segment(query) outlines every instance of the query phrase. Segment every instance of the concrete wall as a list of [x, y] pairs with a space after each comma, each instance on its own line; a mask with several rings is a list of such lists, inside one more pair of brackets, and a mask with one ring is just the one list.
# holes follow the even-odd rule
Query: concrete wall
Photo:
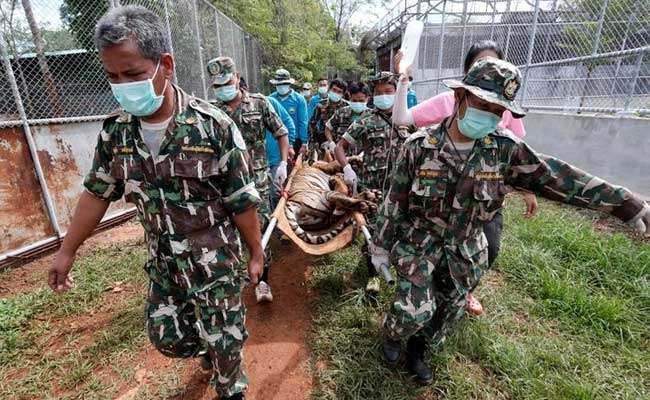
[[527, 134], [525, 141], [538, 151], [559, 158], [613, 183], [628, 187], [633, 191], [650, 198], [650, 119], [584, 116], [534, 112], [530, 112], [524, 119]]

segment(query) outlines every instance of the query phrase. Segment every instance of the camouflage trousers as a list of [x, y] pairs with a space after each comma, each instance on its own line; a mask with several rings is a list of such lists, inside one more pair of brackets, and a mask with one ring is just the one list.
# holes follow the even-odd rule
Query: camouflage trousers
[[148, 336], [153, 345], [163, 354], [169, 357], [186, 358], [196, 356], [200, 350], [206, 349], [213, 365], [213, 374], [211, 382], [219, 396], [228, 396], [245, 391], [248, 385], [248, 379], [242, 367], [242, 351], [243, 345], [248, 336], [245, 326], [245, 307], [241, 297], [241, 280], [237, 273], [221, 278], [204, 289], [190, 295], [169, 280], [150, 281], [146, 305], [146, 320]]
[[389, 337], [395, 340], [405, 339], [413, 335], [423, 336], [435, 348], [439, 348], [444, 342], [447, 334], [453, 327], [465, 314], [467, 290], [457, 288], [446, 266], [438, 267], [429, 277], [425, 285], [419, 286], [399, 275], [395, 298], [384, 320], [384, 330]]

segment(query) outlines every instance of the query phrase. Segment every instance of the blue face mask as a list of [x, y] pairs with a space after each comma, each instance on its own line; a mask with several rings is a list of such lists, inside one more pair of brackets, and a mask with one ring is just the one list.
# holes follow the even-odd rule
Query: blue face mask
[[156, 112], [161, 106], [164, 99], [164, 93], [168, 82], [167, 79], [161, 95], [156, 95], [153, 83], [153, 79], [156, 75], [159, 67], [159, 62], [152, 77], [145, 80], [119, 84], [110, 84], [114, 96], [124, 111], [133, 115], [141, 117], [150, 115]]
[[328, 90], [329, 89], [325, 86], [319, 86], [318, 89], [318, 93], [322, 95], [326, 94]]
[[458, 118], [458, 127], [463, 135], [472, 139], [480, 139], [488, 135], [496, 130], [498, 125], [501, 120], [501, 117], [493, 113], [475, 108], [469, 106], [466, 98], [466, 108], [464, 118]]
[[329, 91], [328, 94], [328, 99], [333, 102], [336, 103], [337, 103], [341, 100], [342, 96], [332, 91]]
[[290, 89], [290, 85], [286, 84], [287, 85], [278, 85], [276, 86], [276, 90], [279, 95], [283, 96], [289, 93]]
[[373, 102], [376, 107], [381, 110], [387, 110], [391, 108], [393, 106], [394, 102], [394, 95], [378, 95], [373, 97]]
[[354, 113], [359, 114], [366, 110], [367, 106], [366, 107], [366, 102], [350, 102], [349, 104], [351, 109]]
[[228, 102], [234, 99], [237, 95], [238, 91], [235, 84], [229, 85], [219, 87], [214, 89], [215, 97], [220, 101], [224, 102]]

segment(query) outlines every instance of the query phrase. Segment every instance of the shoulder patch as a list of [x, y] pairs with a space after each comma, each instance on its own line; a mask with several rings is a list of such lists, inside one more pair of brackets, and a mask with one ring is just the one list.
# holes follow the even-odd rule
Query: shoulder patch
[[409, 143], [418, 141], [422, 141], [429, 134], [426, 128], [422, 128], [410, 135], [409, 135], [405, 142], [405, 143]]
[[232, 124], [231, 127], [233, 142], [238, 149], [241, 150], [245, 151], [246, 149], [246, 145], [240, 131], [236, 125], [237, 124]]
[[189, 103], [189, 107], [202, 114], [214, 120], [223, 128], [227, 128], [228, 126], [233, 125], [233, 121], [228, 117], [226, 113], [214, 105], [204, 100], [197, 98], [192, 98]]
[[490, 134], [490, 136], [506, 138], [516, 143], [520, 143], [524, 141], [518, 137], [513, 133], [509, 130], [505, 128], [497, 128], [497, 129], [494, 133]]

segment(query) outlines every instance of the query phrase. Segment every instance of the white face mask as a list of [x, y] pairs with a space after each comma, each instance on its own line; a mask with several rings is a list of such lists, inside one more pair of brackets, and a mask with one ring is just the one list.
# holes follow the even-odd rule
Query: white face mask
[[279, 95], [283, 96], [289, 93], [291, 86], [288, 84], [281, 84], [283, 85], [278, 85], [276, 86], [276, 90]]

